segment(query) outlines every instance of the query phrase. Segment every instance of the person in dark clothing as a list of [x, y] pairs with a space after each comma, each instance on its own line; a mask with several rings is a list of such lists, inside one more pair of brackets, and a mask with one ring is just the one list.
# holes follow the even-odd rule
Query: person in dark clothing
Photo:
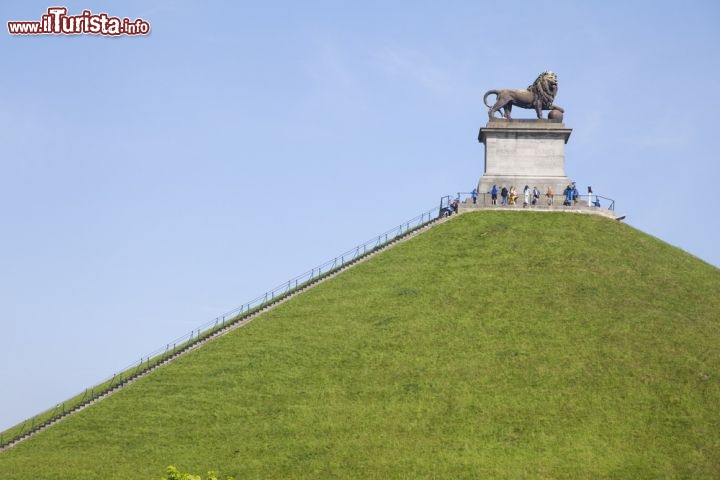
[[508, 188], [507, 190], [506, 186], [503, 186], [501, 190], [501, 203], [504, 207], [505, 206], [507, 205], [508, 193]]
[[576, 204], [577, 204], [579, 195], [579, 193], [576, 187], [576, 185], [573, 181], [572, 188], [572, 195], [573, 203]]

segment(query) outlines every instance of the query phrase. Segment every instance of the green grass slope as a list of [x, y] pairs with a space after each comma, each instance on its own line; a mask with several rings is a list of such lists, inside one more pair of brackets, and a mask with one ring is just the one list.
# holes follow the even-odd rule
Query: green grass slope
[[720, 270], [626, 225], [601, 217], [556, 213], [480, 212], [461, 215], [385, 252], [277, 308], [248, 325], [189, 354], [110, 397], [0, 455], [0, 476], [4, 479], [159, 479], [167, 465], [197, 473], [213, 470], [240, 478], [720, 478]]

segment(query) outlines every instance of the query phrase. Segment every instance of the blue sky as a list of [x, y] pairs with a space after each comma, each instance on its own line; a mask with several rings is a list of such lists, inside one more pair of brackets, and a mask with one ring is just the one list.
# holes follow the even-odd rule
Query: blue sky
[[[547, 68], [559, 74], [557, 104], [565, 107], [565, 125], [574, 130], [566, 149], [566, 173], [581, 185], [613, 199], [628, 223], [719, 267], [717, 116], [720, 112], [720, 3], [714, 1], [554, 2], [511, 1], [209, 2], [183, 0], [64, 2], [71, 15], [86, 10], [150, 22], [149, 36], [0, 36], [3, 61], [0, 83], [0, 326], [0, 431], [9, 427], [101, 381], [169, 341], [302, 272], [434, 206], [442, 195], [473, 189], [482, 173], [484, 153], [476, 132], [488, 120], [482, 94], [490, 88], [524, 88]], [[0, 3], [2, 25], [11, 20], [38, 20], [51, 4], [30, 0]], [[532, 118], [530, 111], [514, 110], [515, 118]]]

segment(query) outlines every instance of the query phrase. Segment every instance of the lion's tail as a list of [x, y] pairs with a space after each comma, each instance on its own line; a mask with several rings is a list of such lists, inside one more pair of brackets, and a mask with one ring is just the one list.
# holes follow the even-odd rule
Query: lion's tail
[[499, 95], [499, 91], [494, 89], [486, 92], [483, 98], [483, 100], [485, 104], [488, 108], [492, 108], [492, 106], [487, 103], [487, 97], [494, 94], [495, 95]]

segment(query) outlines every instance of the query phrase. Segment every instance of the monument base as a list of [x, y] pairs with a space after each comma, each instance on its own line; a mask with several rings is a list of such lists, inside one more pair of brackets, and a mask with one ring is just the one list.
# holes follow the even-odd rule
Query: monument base
[[495, 184], [499, 193], [503, 186], [509, 189], [513, 185], [520, 195], [526, 186], [537, 187], [543, 196], [550, 186], [555, 195], [561, 195], [571, 180], [565, 175], [565, 161], [564, 148], [572, 131], [561, 122], [547, 119], [522, 119], [516, 120], [492, 119], [485, 127], [480, 129], [478, 140], [485, 145], [485, 164], [484, 173], [478, 184], [478, 192], [482, 194], [489, 193]]
[[498, 198], [500, 198], [500, 191], [504, 185], [509, 191], [512, 186], [514, 186], [518, 194], [522, 195], [526, 184], [532, 190], [535, 186], [540, 192], [542, 197], [544, 198], [549, 186], [552, 190], [554, 195], [562, 195], [565, 188], [573, 182], [569, 177], [565, 176], [559, 177], [540, 177], [518, 176], [484, 176], [479, 179], [478, 189], [478, 193], [489, 194], [493, 186], [497, 186]]

